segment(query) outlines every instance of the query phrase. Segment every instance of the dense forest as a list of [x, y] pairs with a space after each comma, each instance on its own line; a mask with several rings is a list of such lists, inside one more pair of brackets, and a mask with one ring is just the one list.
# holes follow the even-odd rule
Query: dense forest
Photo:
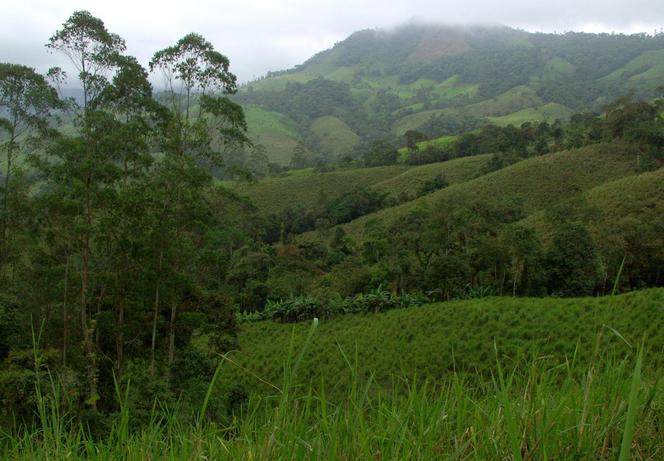
[[[9, 433], [38, 422], [46, 400], [93, 439], [113, 433], [118, 418], [133, 429], [153, 425], [157, 406], [174, 409], [186, 421], [203, 417], [227, 425], [253, 404], [246, 379], [228, 375], [219, 393], [211, 390], [227, 355], [239, 349], [249, 357], [248, 334], [266, 346], [275, 341], [287, 350], [283, 330], [260, 337], [264, 323], [339, 322], [352, 314], [370, 317], [425, 305], [493, 297], [552, 297], [552, 310], [567, 305], [558, 298], [609, 295], [664, 286], [664, 244], [664, 101], [659, 85], [631, 88], [625, 83], [644, 69], [609, 80], [601, 79], [644, 53], [664, 49], [664, 37], [530, 34], [506, 28], [445, 31], [445, 40], [454, 35], [456, 52], [409, 61], [429, 29], [409, 26], [385, 37], [375, 31], [360, 32], [295, 69], [246, 85], [240, 92], [228, 59], [203, 37], [193, 33], [154, 53], [147, 69], [126, 52], [126, 42], [87, 11], [77, 11], [52, 35], [46, 47], [76, 71], [74, 76], [54, 67], [45, 76], [19, 63], [0, 63], [0, 267], [0, 430]], [[556, 103], [577, 111], [553, 120], [537, 118], [521, 123], [500, 123], [472, 107], [522, 85], [531, 85], [540, 104]], [[404, 109], [404, 99], [385, 88], [357, 96], [365, 74], [370, 78], [394, 77], [399, 86], [425, 79], [474, 86], [472, 92], [432, 99], [434, 90], [416, 92], [407, 103], [438, 111], [397, 135], [392, 126], [418, 110]], [[288, 168], [273, 161], [271, 147], [253, 139], [250, 112], [257, 107], [285, 114], [299, 131]], [[333, 116], [359, 136], [346, 150], [327, 156], [311, 126], [311, 120]], [[253, 86], [331, 64], [340, 67], [358, 66], [351, 83], [320, 76], [272, 90]], [[460, 362], [445, 364], [445, 371], [490, 369], [486, 348], [492, 332], [482, 341], [482, 356], [460, 351]], [[552, 59], [564, 59], [574, 70], [536, 81], [531, 77], [548, 69]], [[561, 323], [560, 348], [546, 351], [573, 353], [574, 335]], [[633, 341], [636, 326], [611, 313], [611, 320]], [[662, 292], [651, 289], [642, 309], [656, 309]], [[499, 328], [505, 328], [491, 300], [485, 305]], [[601, 322], [590, 316], [584, 334], [593, 335]], [[659, 344], [641, 350], [656, 364]], [[73, 86], [80, 85], [81, 98], [65, 97]], [[310, 336], [297, 329], [301, 347], [309, 345]], [[508, 348], [534, 338], [529, 334], [506, 344]], [[150, 79], [163, 79], [164, 85], [154, 89]], [[132, 422], [122, 419], [130, 406]]]

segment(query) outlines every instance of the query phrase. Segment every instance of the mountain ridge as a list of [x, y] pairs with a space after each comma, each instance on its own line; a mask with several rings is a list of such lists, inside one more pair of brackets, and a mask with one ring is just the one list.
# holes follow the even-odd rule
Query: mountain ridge
[[[474, 129], [490, 123], [519, 125], [526, 121], [554, 121], [559, 118], [565, 119], [575, 112], [599, 111], [611, 100], [631, 92], [640, 98], [650, 99], [664, 82], [664, 34], [652, 35], [596, 34], [581, 32], [570, 32], [563, 34], [533, 33], [504, 26], [452, 26], [410, 23], [391, 30], [367, 29], [356, 32], [327, 50], [321, 51], [293, 69], [270, 73], [264, 78], [245, 84], [236, 96], [240, 103], [280, 113], [297, 128], [297, 135], [320, 162], [326, 163], [357, 152], [368, 139], [386, 139], [398, 147], [406, 130], [422, 130], [433, 116], [444, 116], [451, 120], [469, 118]], [[286, 166], [290, 152], [269, 143], [265, 146], [271, 159]], [[322, 135], [314, 129], [314, 122], [321, 117], [335, 117], [341, 122]], [[265, 128], [259, 124], [249, 125], [251, 138], [258, 143]], [[341, 148], [325, 139], [348, 139]], [[459, 133], [451, 129], [438, 129], [437, 136]]]

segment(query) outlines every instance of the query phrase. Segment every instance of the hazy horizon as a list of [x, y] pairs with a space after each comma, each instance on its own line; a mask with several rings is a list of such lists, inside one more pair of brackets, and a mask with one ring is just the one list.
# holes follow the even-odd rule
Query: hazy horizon
[[96, 1], [66, 0], [56, 4], [42, 0], [24, 2], [10, 0], [0, 21], [0, 61], [22, 63], [43, 72], [50, 67], [68, 65], [62, 56], [49, 54], [43, 46], [49, 38], [75, 10], [86, 9], [103, 20], [110, 31], [118, 34], [126, 40], [129, 54], [136, 56], [145, 66], [155, 51], [170, 45], [188, 32], [198, 32], [211, 41], [217, 50], [227, 55], [231, 62], [231, 69], [242, 83], [261, 77], [269, 71], [285, 70], [302, 63], [315, 54], [330, 48], [356, 31], [368, 29], [389, 29], [412, 23], [450, 25], [454, 26], [503, 25], [531, 32], [560, 33], [569, 31], [584, 32], [646, 33], [652, 34], [664, 27], [664, 2], [641, 0], [626, 4], [617, 1], [603, 2], [593, 0], [582, 5], [566, 0], [562, 2], [542, 1], [536, 5], [520, 0], [497, 2], [482, 0], [470, 0], [461, 5], [421, 0], [385, 5], [372, 0], [357, 4], [347, 1], [329, 3], [318, 1], [272, 2], [249, 0], [240, 4], [225, 5], [223, 10], [211, 0], [200, 0], [189, 3], [186, 7], [174, 1], [131, 3], [119, 0], [111, 4]]

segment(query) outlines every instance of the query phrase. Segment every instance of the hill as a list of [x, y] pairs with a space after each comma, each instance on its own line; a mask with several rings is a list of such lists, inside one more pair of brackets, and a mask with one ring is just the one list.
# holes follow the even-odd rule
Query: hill
[[[265, 78], [249, 83], [242, 88], [236, 99], [245, 106], [258, 107], [282, 114], [297, 123], [297, 132], [311, 150], [328, 159], [350, 152], [358, 137], [362, 139], [385, 138], [398, 145], [406, 130], [422, 130], [432, 137], [458, 133], [460, 128], [450, 121], [466, 120], [464, 129], [474, 129], [486, 123], [519, 125], [527, 121], [565, 119], [572, 113], [590, 110], [598, 111], [609, 101], [630, 91], [643, 98], [652, 98], [657, 87], [664, 83], [664, 36], [574, 33], [558, 34], [531, 33], [506, 27], [459, 27], [415, 24], [411, 23], [391, 30], [362, 30], [290, 70], [269, 73]], [[270, 158], [280, 159], [279, 144], [275, 148], [266, 140]], [[431, 126], [431, 117], [442, 117], [449, 123]]]
[[342, 227], [354, 237], [360, 238], [367, 222], [372, 221], [388, 225], [399, 217], [420, 206], [431, 206], [443, 208], [447, 205], [469, 203], [476, 201], [490, 202], [496, 199], [519, 201], [526, 215], [535, 212], [566, 197], [602, 184], [606, 182], [634, 174], [635, 170], [634, 158], [627, 148], [618, 144], [599, 144], [582, 148], [526, 159], [506, 168], [451, 186], [398, 206], [382, 210], [360, 218]]
[[[553, 363], [571, 360], [570, 367], [585, 366], [591, 360], [597, 336], [601, 331], [599, 346], [604, 357], [629, 354], [645, 334], [646, 339], [648, 369], [653, 373], [664, 365], [662, 360], [664, 289], [653, 289], [612, 297], [553, 299], [513, 298], [495, 298], [441, 303], [407, 309], [400, 309], [381, 314], [349, 315], [321, 322], [303, 356], [298, 382], [302, 384], [325, 382], [328, 394], [341, 399], [353, 379], [352, 366], [366, 377], [371, 375], [378, 384], [389, 388], [393, 385], [399, 386], [399, 376], [441, 381], [453, 371], [485, 376], [488, 381], [498, 359], [509, 364], [521, 353], [528, 358], [535, 355]], [[229, 363], [225, 366], [220, 380], [227, 388], [239, 384], [248, 389], [271, 391], [255, 377], [275, 385], [282, 381], [283, 365], [291, 349], [297, 354], [302, 350], [311, 325], [307, 323], [293, 325], [265, 321], [242, 324], [239, 351], [232, 353], [231, 358], [238, 367]]]
[[[575, 210], [570, 212], [583, 220], [591, 231], [610, 274], [614, 274], [625, 257], [625, 268], [622, 275], [633, 287], [654, 282], [640, 279], [632, 272], [638, 272], [646, 268], [655, 269], [650, 273], [657, 273], [656, 268], [664, 266], [664, 223], [661, 218], [664, 214], [664, 167], [655, 171], [633, 175], [603, 184], [584, 192], [585, 203], [575, 203]], [[544, 212], [540, 211], [523, 220], [523, 225], [535, 227], [544, 243], [550, 242], [552, 230]]]
[[294, 122], [287, 116], [278, 112], [270, 111], [254, 106], [244, 106], [246, 120], [249, 128], [248, 132], [249, 136], [253, 143], [265, 145], [269, 150], [269, 157], [271, 161], [282, 165], [286, 165], [290, 162], [294, 148], [300, 139], [300, 135]]
[[456, 159], [450, 161], [418, 166], [394, 165], [390, 166], [344, 170], [322, 173], [307, 171], [283, 177], [273, 177], [254, 184], [239, 183], [232, 188], [241, 195], [249, 197], [262, 212], [276, 212], [295, 206], [313, 207], [323, 198], [329, 198], [351, 190], [364, 187], [396, 197], [402, 194], [415, 195], [422, 183], [433, 178], [441, 173], [450, 185], [469, 180], [480, 174], [491, 156], [483, 155]]

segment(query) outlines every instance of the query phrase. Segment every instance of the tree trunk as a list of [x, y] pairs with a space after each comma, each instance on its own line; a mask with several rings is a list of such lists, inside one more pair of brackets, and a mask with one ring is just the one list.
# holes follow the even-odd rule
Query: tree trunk
[[169, 369], [174, 361], [175, 345], [175, 332], [177, 309], [177, 301], [178, 300], [174, 299], [171, 305], [171, 312], [169, 326], [169, 342], [168, 359], [168, 363]]
[[157, 326], [159, 310], [160, 296], [160, 286], [161, 276], [163, 257], [163, 250], [160, 250], [159, 257], [158, 271], [157, 278], [157, 282], [155, 292], [154, 308], [153, 312], [152, 331], [152, 336], [150, 358], [150, 372], [151, 376], [154, 376], [155, 368], [155, 360], [156, 338]]
[[83, 337], [84, 350], [87, 362], [87, 371], [89, 390], [89, 394], [88, 402], [93, 409], [96, 410], [97, 390], [97, 381], [96, 360], [93, 341], [94, 327], [89, 324], [87, 312], [88, 304], [89, 269], [90, 261], [89, 241], [86, 236], [83, 252], [83, 267], [81, 277], [81, 295], [80, 318]]
[[[173, 264], [174, 271], [177, 275], [179, 269], [180, 253], [179, 248], [181, 231], [180, 222], [181, 192], [181, 187], [178, 183], [177, 188], [177, 193], [175, 207], [175, 252], [176, 252]], [[175, 325], [177, 314], [177, 305], [178, 301], [177, 296], [172, 299], [169, 327], [169, 339], [168, 362], [169, 369], [174, 360], [175, 348]]]
[[[97, 387], [97, 369], [96, 358], [93, 339], [95, 326], [89, 321], [87, 311], [90, 273], [91, 243], [89, 234], [92, 230], [92, 207], [90, 193], [91, 193], [92, 175], [89, 170], [86, 179], [86, 184], [84, 208], [85, 227], [82, 245], [82, 258], [83, 264], [81, 276], [81, 284], [80, 297], [81, 301], [80, 312], [81, 327], [83, 335], [83, 342], [85, 355], [87, 360], [88, 374], [89, 395], [88, 402], [93, 410], [97, 410], [96, 402], [98, 398]], [[88, 156], [91, 150], [90, 145], [90, 137], [86, 126], [85, 131], [88, 148]]]
[[122, 298], [118, 305], [117, 319], [116, 350], [116, 375], [118, 383], [122, 382], [124, 366], [124, 318], [125, 310], [126, 296], [123, 294]]
[[67, 362], [68, 344], [69, 331], [67, 303], [68, 297], [68, 283], [69, 273], [70, 257], [67, 253], [66, 261], [64, 282], [63, 305], [63, 328], [62, 351], [62, 364], [63, 368], [66, 367]]
[[9, 193], [10, 180], [13, 156], [14, 145], [16, 136], [15, 131], [15, 127], [13, 127], [10, 136], [10, 140], [8, 141], [6, 171], [4, 181], [3, 208], [2, 230], [0, 236], [0, 269], [4, 264], [8, 254], [7, 247], [10, 215], [9, 210], [9, 201], [8, 197]]

